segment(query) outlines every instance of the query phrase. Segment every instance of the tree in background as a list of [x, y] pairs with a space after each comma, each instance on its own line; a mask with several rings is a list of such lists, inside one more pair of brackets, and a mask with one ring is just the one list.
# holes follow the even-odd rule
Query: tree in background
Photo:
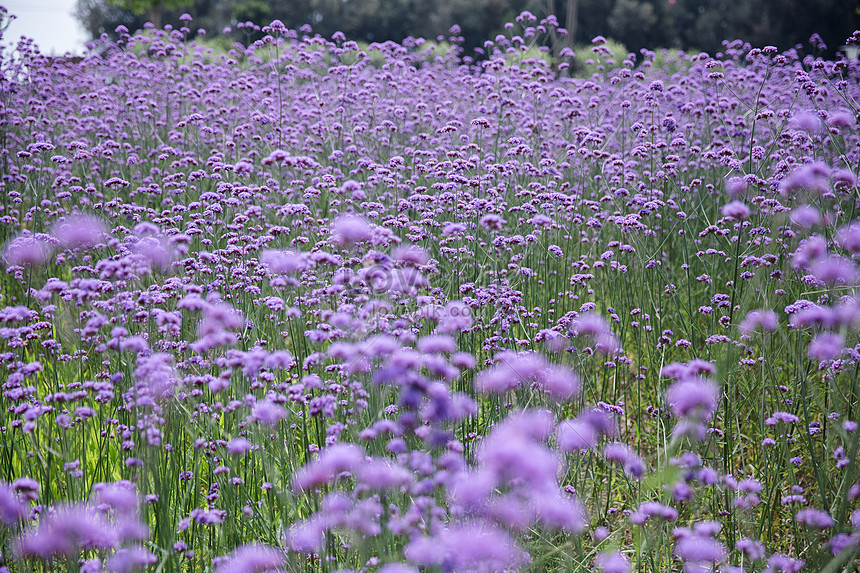
[[654, 3], [634, 0], [617, 0], [609, 14], [607, 21], [612, 37], [620, 40], [628, 46], [646, 46], [654, 41], [655, 33], [654, 29], [658, 22], [658, 16]]
[[799, 44], [805, 44], [815, 32], [825, 39], [831, 53], [860, 26], [856, 0], [748, 0], [744, 2], [736, 2], [725, 0], [675, 0], [670, 2], [671, 8], [667, 25], [674, 28], [679, 47], [692, 47], [712, 53], [720, 51], [722, 40], [742, 39], [756, 46], [774, 45], [783, 50], [792, 48]]
[[93, 37], [112, 32], [120, 23], [132, 30], [141, 27], [144, 12], [157, 27], [164, 23], [177, 24], [181, 11], [188, 11], [194, 18], [194, 26], [204, 28], [210, 36], [227, 36], [233, 41], [252, 41], [247, 28], [237, 29], [237, 25], [249, 21], [264, 25], [277, 18], [293, 29], [310, 23], [316, 33], [329, 37], [338, 30], [351, 39], [368, 42], [390, 40], [399, 41], [408, 36], [431, 38], [446, 34], [452, 25], [459, 24], [466, 54], [503, 31], [503, 25], [525, 9], [540, 17], [554, 13], [557, 20], [571, 32], [563, 39], [556, 36], [553, 47], [557, 54], [561, 45], [584, 44], [599, 35], [614, 39], [633, 51], [665, 47], [718, 52], [723, 40], [742, 39], [758, 46], [773, 45], [785, 50], [804, 43], [816, 32], [828, 43], [831, 54], [860, 24], [856, 0], [625, 0], [77, 0], [77, 17]]
[[74, 15], [92, 39], [99, 38], [103, 33], [114, 37], [116, 28], [121, 25], [125, 26], [130, 30], [141, 29], [147, 20], [141, 15], [136, 15], [130, 11], [110, 3], [105, 0], [77, 0], [74, 10]]
[[148, 14], [150, 22], [158, 28], [162, 27], [162, 16], [165, 10], [175, 10], [189, 7], [193, 4], [193, 0], [108, 0], [108, 2], [131, 12], [136, 15]]

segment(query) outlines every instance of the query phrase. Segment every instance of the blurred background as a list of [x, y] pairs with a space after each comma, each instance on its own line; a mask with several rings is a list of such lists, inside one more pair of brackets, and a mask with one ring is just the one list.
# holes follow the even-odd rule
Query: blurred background
[[293, 29], [309, 23], [315, 32], [327, 37], [340, 30], [350, 39], [367, 42], [398, 41], [410, 36], [434, 39], [447, 33], [452, 25], [459, 24], [466, 55], [504, 30], [504, 25], [526, 9], [540, 19], [554, 13], [560, 26], [570, 31], [568, 38], [559, 38], [553, 48], [586, 44], [598, 34], [612, 40], [618, 49], [636, 52], [641, 49], [671, 48], [714, 53], [721, 49], [721, 40], [742, 39], [756, 46], [774, 45], [782, 50], [805, 44], [813, 33], [821, 35], [830, 57], [860, 25], [860, 4], [855, 0], [5, 0], [10, 12], [18, 15], [3, 40], [7, 44], [21, 34], [34, 37], [45, 53], [63, 53], [72, 44], [79, 53], [83, 41], [105, 34], [113, 36], [119, 24], [133, 31], [149, 20], [159, 26], [167, 24], [180, 27], [179, 15], [186, 13], [193, 15], [192, 34], [201, 28], [206, 30], [206, 42], [225, 49], [237, 41], [247, 45], [262, 36], [247, 21], [262, 26], [277, 18]]

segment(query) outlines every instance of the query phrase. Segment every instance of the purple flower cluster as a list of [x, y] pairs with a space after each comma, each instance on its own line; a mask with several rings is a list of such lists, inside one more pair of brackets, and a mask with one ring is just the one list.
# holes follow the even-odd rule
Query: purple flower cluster
[[459, 28], [435, 43], [413, 38], [364, 46], [336, 35], [241, 23], [261, 39], [217, 52], [183, 24], [100, 40], [80, 62], [45, 57], [27, 40], [0, 56], [3, 74], [0, 169], [0, 364], [2, 393], [0, 481], [0, 569], [63, 568], [85, 571], [184, 570], [228, 572], [344, 569], [370, 573], [594, 569], [607, 573], [637, 570], [760, 571], [837, 570], [860, 548], [860, 468], [856, 443], [860, 354], [860, 217], [857, 212], [859, 63], [730, 42], [714, 55], [665, 51], [617, 56], [603, 37], [556, 67], [535, 41], [563, 33], [555, 19], [525, 12], [475, 54], [462, 54]]

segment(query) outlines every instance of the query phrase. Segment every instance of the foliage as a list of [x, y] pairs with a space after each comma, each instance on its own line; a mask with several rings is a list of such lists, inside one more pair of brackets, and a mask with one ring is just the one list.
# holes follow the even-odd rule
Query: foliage
[[[829, 56], [860, 24], [860, 17], [853, 2], [846, 0], [752, 0], [740, 3], [705, 0], [579, 0], [575, 44], [587, 43], [596, 36], [613, 38], [637, 53], [642, 47], [653, 50], [661, 46], [714, 54], [721, 50], [721, 40], [739, 38], [757, 45], [773, 45], [784, 50], [806, 42], [814, 32], [824, 38]], [[221, 35], [226, 28], [236, 41], [246, 41], [245, 32], [237, 28], [237, 24], [250, 21], [262, 25], [276, 18], [295, 30], [306, 24], [327, 38], [339, 30], [351, 39], [369, 42], [390, 40], [399, 41], [409, 36], [431, 39], [446, 35], [453, 25], [459, 25], [466, 55], [471, 55], [474, 48], [480, 48], [483, 41], [502, 32], [502, 24], [512, 19], [524, 9], [541, 17], [546, 16], [547, 3], [542, 0], [435, 0], [431, 2], [408, 0], [345, 2], [338, 0], [273, 0], [265, 3], [255, 0], [194, 0], [187, 10], [210, 35]], [[130, 11], [118, 11], [105, 0], [77, 0], [77, 17], [95, 39], [103, 32], [111, 33], [119, 23], [136, 30], [143, 23]], [[178, 27], [180, 10], [172, 10], [173, 4], [164, 4], [166, 22]], [[553, 2], [558, 21], [564, 24], [569, 2]], [[156, 0], [136, 0], [136, 4], [123, 4], [127, 8], [147, 9]]]
[[631, 54], [624, 45], [616, 41], [610, 39], [591, 45], [581, 45], [575, 47], [575, 55], [574, 66], [575, 74], [580, 77], [588, 78], [595, 74], [599, 74], [605, 77], [608, 72], [624, 66], [633, 64], [635, 60], [635, 54]]

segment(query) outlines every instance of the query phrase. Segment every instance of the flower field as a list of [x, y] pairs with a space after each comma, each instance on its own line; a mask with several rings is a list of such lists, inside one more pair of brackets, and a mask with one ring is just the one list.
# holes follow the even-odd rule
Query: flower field
[[[330, 40], [272, 22], [257, 43], [220, 54], [189, 38], [191, 28], [150, 30], [96, 43], [80, 62], [44, 57], [26, 40], [0, 59], [0, 240], [3, 272], [0, 276], [0, 571], [433, 572], [481, 571], [730, 572], [856, 571], [860, 549], [860, 361], [859, 62], [818, 58], [816, 44], [783, 53], [733, 42], [715, 55], [647, 52], [617, 62], [599, 37], [588, 50], [551, 67], [532, 44], [556, 25], [525, 13], [475, 59], [461, 55], [457, 30], [440, 43], [411, 39], [361, 47], [338, 34]], [[566, 73], [571, 61], [596, 70], [586, 78]]]

